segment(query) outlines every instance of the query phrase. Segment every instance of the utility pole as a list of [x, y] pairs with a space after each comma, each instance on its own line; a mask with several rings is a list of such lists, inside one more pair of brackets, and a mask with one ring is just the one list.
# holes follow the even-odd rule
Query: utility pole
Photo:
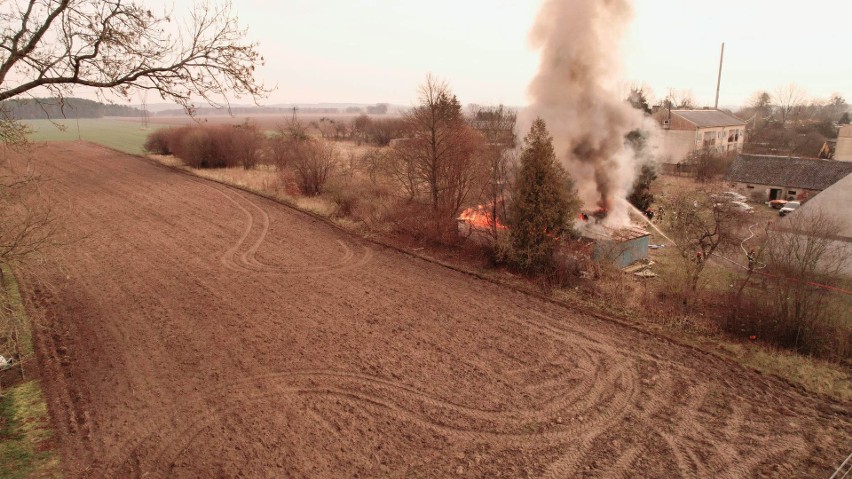
[[717, 88], [716, 95], [715, 104], [714, 108], [718, 110], [721, 81], [723, 66], [724, 58], [725, 44], [723, 41], [721, 48], [721, 52], [719, 69], [717, 83]]

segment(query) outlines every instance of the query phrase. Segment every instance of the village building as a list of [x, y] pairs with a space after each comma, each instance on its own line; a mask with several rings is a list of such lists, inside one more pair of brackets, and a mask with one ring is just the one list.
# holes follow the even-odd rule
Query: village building
[[590, 242], [591, 246], [591, 255], [594, 260], [615, 265], [618, 269], [625, 268], [636, 262], [649, 259], [650, 233], [642, 228], [634, 225], [618, 228], [612, 228], [598, 222], [590, 222], [581, 225], [578, 229], [582, 238]]
[[[564, 239], [558, 248], [570, 255], [576, 250], [576, 243], [580, 243], [583, 254], [597, 261], [623, 269], [638, 261], [649, 259], [650, 233], [635, 224], [621, 227], [604, 226], [603, 221], [584, 213], [574, 224], [575, 230], [580, 236], [574, 240]], [[493, 217], [489, 207], [481, 205], [475, 208], [469, 208], [462, 212], [458, 218], [458, 231], [461, 236], [481, 245], [494, 245], [498, 234], [508, 234], [508, 228]]]
[[852, 162], [846, 162], [818, 159], [764, 155], [739, 155], [733, 162], [725, 177], [725, 181], [730, 188], [748, 197], [758, 201], [783, 200], [793, 200], [806, 201], [852, 173]]
[[833, 158], [838, 161], [852, 162], [852, 125], [847, 125], [840, 128], [837, 141], [836, 141]]
[[743, 148], [746, 123], [735, 116], [719, 110], [673, 110], [663, 109], [652, 115], [662, 128], [659, 156], [663, 165], [663, 171], [676, 172], [679, 164], [686, 162], [695, 151], [709, 151], [716, 154], [737, 154], [742, 152]]
[[841, 273], [852, 278], [852, 172], [817, 195], [810, 201], [798, 208], [791, 214], [781, 219], [772, 226], [774, 230], [784, 232], [791, 232], [791, 223], [793, 223], [793, 215], [800, 218], [819, 215], [838, 227], [829, 239], [832, 254], [845, 255], [848, 259], [843, 266]]

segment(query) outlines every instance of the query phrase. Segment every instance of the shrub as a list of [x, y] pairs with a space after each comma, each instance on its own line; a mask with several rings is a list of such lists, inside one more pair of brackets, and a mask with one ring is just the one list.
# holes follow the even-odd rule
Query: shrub
[[422, 241], [430, 243], [445, 245], [453, 245], [460, 240], [458, 233], [458, 225], [456, 220], [449, 218], [444, 214], [435, 211], [428, 205], [413, 201], [403, 200], [396, 203], [389, 213], [388, 220], [392, 227], [393, 231], [410, 237], [416, 241]]
[[146, 140], [145, 149], [150, 152], [161, 154], [171, 154], [181, 159], [189, 166], [195, 168], [218, 168], [240, 166], [249, 169], [254, 168], [261, 159], [264, 140], [263, 135], [254, 124], [246, 123], [241, 125], [201, 126], [186, 126], [175, 128], [161, 129], [151, 133]]
[[175, 144], [174, 155], [184, 161], [184, 163], [193, 168], [215, 168], [224, 166], [217, 156], [211, 140], [211, 136], [207, 130], [203, 128], [195, 128], [187, 127], [181, 129]]
[[211, 140], [214, 148], [221, 157], [221, 162], [228, 166], [241, 166], [246, 169], [252, 169], [259, 163], [265, 138], [255, 124], [247, 122], [240, 125], [210, 127]]
[[332, 145], [323, 141], [310, 140], [296, 141], [292, 144], [292, 155], [290, 162], [294, 170], [299, 188], [303, 195], [312, 196], [321, 194], [324, 186], [332, 172], [336, 169], [340, 160], [340, 155], [336, 148]]
[[357, 173], [356, 175], [337, 175], [334, 181], [330, 181], [326, 191], [337, 207], [337, 215], [341, 217], [347, 217], [360, 223], [370, 231], [379, 231], [386, 232], [392, 229], [392, 225], [389, 219], [397, 206], [397, 201], [390, 188], [380, 183], [375, 183]]
[[150, 133], [147, 137], [143, 146], [144, 150], [149, 153], [164, 155], [169, 155], [173, 154], [173, 145], [175, 138], [176, 128], [161, 128]]

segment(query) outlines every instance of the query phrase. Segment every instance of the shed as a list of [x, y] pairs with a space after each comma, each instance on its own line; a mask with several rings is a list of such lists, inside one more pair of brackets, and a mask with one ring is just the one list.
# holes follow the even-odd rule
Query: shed
[[592, 256], [595, 260], [605, 262], [611, 261], [619, 268], [624, 268], [637, 261], [648, 259], [650, 236], [649, 232], [635, 225], [621, 228], [612, 228], [599, 223], [586, 223], [579, 228], [581, 236], [590, 240], [594, 243]]

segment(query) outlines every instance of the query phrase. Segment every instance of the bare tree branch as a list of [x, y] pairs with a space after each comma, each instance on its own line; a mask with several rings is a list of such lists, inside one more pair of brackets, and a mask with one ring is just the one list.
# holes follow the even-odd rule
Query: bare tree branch
[[[16, 1], [0, 3], [0, 102], [38, 88], [47, 88], [54, 96], [63, 97], [75, 86], [90, 87], [129, 99], [135, 90], [157, 90], [162, 98], [174, 101], [191, 111], [195, 98], [217, 106], [230, 93], [261, 98], [269, 91], [253, 77], [257, 66], [264, 62], [257, 50], [257, 44], [244, 42], [246, 30], [240, 27], [228, 1], [218, 6], [205, 2], [195, 8], [186, 25], [176, 25], [168, 14], [156, 15], [138, 3], [119, 0], [30, 0], [23, 9]], [[177, 28], [181, 34], [168, 33]]]

